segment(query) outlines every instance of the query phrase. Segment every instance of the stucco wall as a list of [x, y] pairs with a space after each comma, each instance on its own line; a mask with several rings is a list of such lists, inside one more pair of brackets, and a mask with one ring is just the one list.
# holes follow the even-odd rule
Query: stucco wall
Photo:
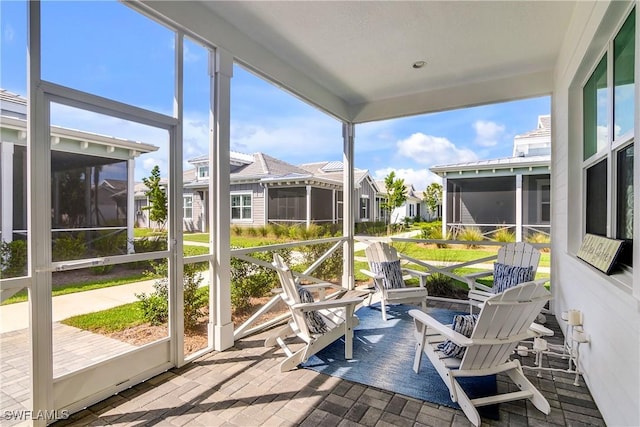
[[[588, 386], [607, 424], [619, 426], [640, 426], [640, 302], [631, 291], [614, 278], [597, 272], [574, 256], [582, 239], [584, 227], [582, 218], [581, 119], [580, 93], [581, 87], [595, 60], [602, 51], [602, 43], [606, 42], [621, 18], [615, 16], [627, 9], [628, 4], [602, 2], [578, 3], [555, 72], [555, 84], [552, 105], [553, 129], [552, 164], [552, 274], [553, 310], [564, 329], [560, 314], [568, 309], [578, 309], [584, 312], [584, 328], [590, 339], [590, 343], [581, 347], [580, 359]], [[632, 289], [638, 290], [640, 264], [636, 263], [636, 272], [630, 280]], [[640, 232], [636, 216], [634, 236], [637, 243]], [[599, 27], [605, 32], [605, 38], [596, 33]], [[640, 206], [638, 191], [633, 204]], [[636, 87], [640, 80], [636, 68]]]

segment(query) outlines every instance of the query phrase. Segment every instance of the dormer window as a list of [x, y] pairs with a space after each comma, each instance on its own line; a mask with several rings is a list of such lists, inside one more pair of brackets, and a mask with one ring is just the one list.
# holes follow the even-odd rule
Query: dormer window
[[198, 179], [208, 178], [209, 176], [209, 166], [199, 166], [198, 169]]

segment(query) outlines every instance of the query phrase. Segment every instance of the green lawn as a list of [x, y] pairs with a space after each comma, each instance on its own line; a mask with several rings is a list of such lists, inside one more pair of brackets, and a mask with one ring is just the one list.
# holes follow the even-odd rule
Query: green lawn
[[134, 302], [98, 312], [90, 313], [71, 317], [60, 322], [66, 325], [98, 333], [110, 333], [126, 329], [146, 322], [144, 318], [140, 302]]

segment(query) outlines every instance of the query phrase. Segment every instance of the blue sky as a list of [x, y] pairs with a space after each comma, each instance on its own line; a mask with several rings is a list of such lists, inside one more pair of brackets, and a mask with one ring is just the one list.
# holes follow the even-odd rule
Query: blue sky
[[[43, 5], [43, 79], [171, 115], [173, 91], [173, 33], [119, 3], [110, 1], [60, 2], [45, 1]], [[391, 169], [421, 190], [438, 178], [427, 170], [432, 165], [511, 156], [513, 136], [535, 129], [538, 115], [550, 113], [550, 98], [544, 97], [365, 124], [356, 126], [355, 165], [368, 170], [377, 179], [382, 179]], [[232, 150], [249, 153], [260, 151], [294, 164], [326, 160], [342, 160], [341, 123], [236, 66], [232, 83], [231, 140]], [[208, 100], [207, 54], [205, 49], [188, 40], [185, 46], [185, 160], [207, 152]], [[26, 1], [2, 1], [0, 5], [1, 42], [0, 49], [0, 86], [15, 93], [26, 94]], [[146, 155], [137, 162], [136, 177], [146, 176], [154, 163], [166, 170], [166, 137], [154, 130], [130, 123], [64, 108], [55, 108], [52, 114], [52, 123], [151, 143], [161, 147], [158, 152]]]

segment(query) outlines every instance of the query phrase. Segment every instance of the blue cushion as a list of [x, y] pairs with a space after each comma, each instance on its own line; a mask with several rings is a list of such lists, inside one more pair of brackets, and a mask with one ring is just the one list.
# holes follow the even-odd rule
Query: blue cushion
[[[321, 334], [326, 333], [328, 329], [326, 324], [324, 320], [320, 315], [320, 314], [314, 311], [310, 311], [303, 313], [310, 333], [315, 334]], [[311, 293], [306, 289], [300, 286], [297, 286], [297, 290], [300, 298], [300, 303], [313, 303], [314, 299]]]
[[[466, 315], [454, 315], [452, 329], [466, 337], [470, 337], [477, 321], [478, 315], [464, 314]], [[442, 343], [438, 344], [438, 349], [449, 357], [462, 358], [465, 352], [466, 348], [456, 344], [450, 340], [447, 340]]]
[[506, 290], [521, 283], [529, 281], [533, 279], [533, 267], [524, 267], [507, 265], [499, 263], [494, 263], [494, 280], [492, 290], [495, 294], [500, 293]]
[[372, 262], [371, 265], [372, 272], [377, 275], [383, 275], [382, 281], [384, 289], [392, 289], [403, 288], [406, 286], [402, 276], [402, 272], [399, 260], [390, 262]]

